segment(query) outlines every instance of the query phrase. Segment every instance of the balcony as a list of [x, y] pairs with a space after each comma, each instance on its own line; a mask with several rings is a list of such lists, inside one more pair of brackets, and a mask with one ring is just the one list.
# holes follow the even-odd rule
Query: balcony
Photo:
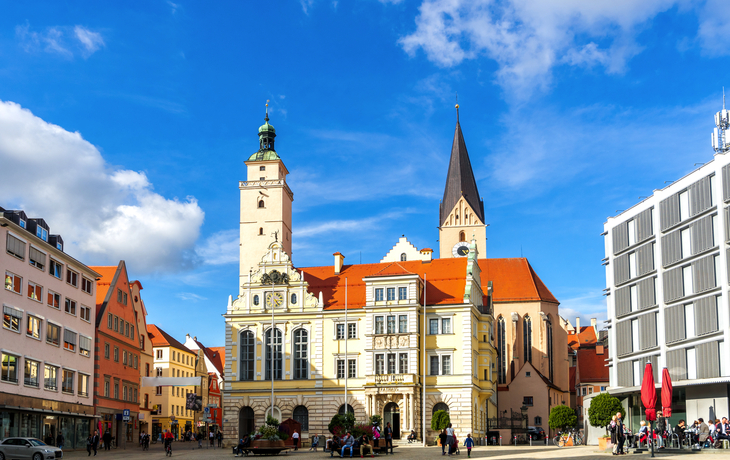
[[394, 386], [407, 385], [414, 385], [418, 383], [418, 376], [415, 374], [378, 374], [374, 375], [370, 375], [366, 376], [366, 386], [386, 386], [390, 385]]

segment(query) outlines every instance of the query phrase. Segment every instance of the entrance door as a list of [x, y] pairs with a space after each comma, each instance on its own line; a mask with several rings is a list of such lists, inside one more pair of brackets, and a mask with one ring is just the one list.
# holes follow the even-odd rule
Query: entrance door
[[384, 424], [390, 423], [393, 430], [393, 435], [394, 439], [400, 439], [400, 413], [398, 404], [391, 402], [386, 405], [384, 409]]
[[43, 423], [43, 440], [46, 444], [54, 446], [56, 445], [56, 420], [55, 416], [45, 416]]
[[241, 439], [246, 435], [248, 435], [255, 431], [254, 424], [254, 410], [250, 407], [247, 406], [242, 408], [239, 413], [239, 439]]

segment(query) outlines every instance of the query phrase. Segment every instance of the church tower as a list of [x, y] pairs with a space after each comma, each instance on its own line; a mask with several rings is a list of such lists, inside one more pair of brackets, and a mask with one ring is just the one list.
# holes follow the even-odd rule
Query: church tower
[[247, 167], [247, 181], [239, 182], [240, 196], [240, 274], [239, 287], [248, 279], [250, 271], [258, 269], [258, 265], [272, 242], [279, 241], [287, 254], [291, 257], [292, 225], [292, 210], [293, 194], [286, 182], [288, 171], [275, 149], [274, 142], [276, 136], [275, 129], [269, 122], [267, 100], [265, 122], [259, 129], [258, 133], [260, 146], [258, 151], [251, 155], [245, 163]]
[[474, 239], [480, 252], [486, 255], [486, 227], [484, 219], [484, 206], [479, 194], [465, 143], [459, 121], [459, 107], [457, 103], [457, 121], [443, 198], [440, 204], [439, 249], [439, 258], [466, 257], [469, 253], [469, 242]]

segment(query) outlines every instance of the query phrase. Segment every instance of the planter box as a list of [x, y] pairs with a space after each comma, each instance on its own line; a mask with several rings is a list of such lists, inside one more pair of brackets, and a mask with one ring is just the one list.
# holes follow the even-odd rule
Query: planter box
[[264, 448], [279, 447], [281, 448], [285, 447], [285, 442], [282, 440], [277, 441], [273, 441], [258, 439], [260, 440], [255, 440], [251, 443], [253, 447]]
[[598, 441], [598, 445], [600, 450], [606, 450], [607, 448], [611, 449], [612, 447], [610, 440], [610, 438], [600, 438], [599, 436]]

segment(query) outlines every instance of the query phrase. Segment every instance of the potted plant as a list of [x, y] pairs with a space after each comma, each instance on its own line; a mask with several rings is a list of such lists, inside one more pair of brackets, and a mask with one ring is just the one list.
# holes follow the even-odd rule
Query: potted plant
[[271, 447], [284, 447], [284, 438], [287, 437], [286, 434], [280, 432], [278, 428], [279, 424], [278, 420], [271, 416], [268, 416], [265, 424], [261, 426], [256, 433], [255, 438], [251, 445], [262, 448]]

